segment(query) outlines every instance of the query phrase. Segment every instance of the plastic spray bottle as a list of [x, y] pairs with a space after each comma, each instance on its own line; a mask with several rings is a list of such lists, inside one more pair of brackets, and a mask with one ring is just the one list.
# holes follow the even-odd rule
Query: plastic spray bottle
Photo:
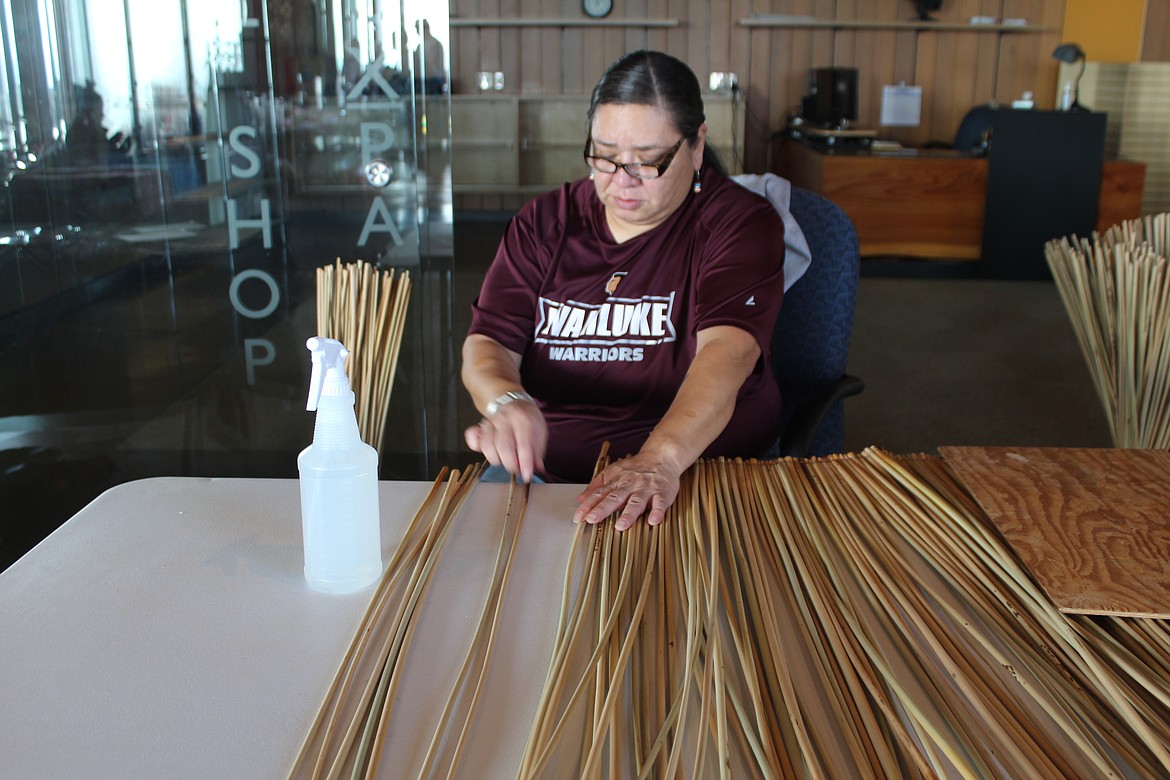
[[306, 580], [314, 589], [335, 593], [353, 592], [369, 585], [382, 574], [378, 484], [378, 456], [376, 450], [361, 440], [354, 409], [355, 395], [350, 388], [343, 363], [350, 352], [337, 340], [313, 336], [306, 343], [312, 354], [312, 372], [306, 410], [317, 412], [312, 444], [298, 455]]

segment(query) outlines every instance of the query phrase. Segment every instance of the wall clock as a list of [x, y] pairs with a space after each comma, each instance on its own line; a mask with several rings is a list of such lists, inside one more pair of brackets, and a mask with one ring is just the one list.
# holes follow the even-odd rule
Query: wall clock
[[585, 14], [593, 18], [602, 18], [608, 15], [613, 9], [613, 0], [582, 0], [582, 9]]

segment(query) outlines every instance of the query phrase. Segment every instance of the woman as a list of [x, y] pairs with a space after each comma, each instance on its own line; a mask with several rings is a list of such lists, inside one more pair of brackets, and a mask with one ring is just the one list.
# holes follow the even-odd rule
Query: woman
[[[769, 203], [723, 176], [705, 146], [707, 131], [698, 79], [683, 62], [655, 51], [629, 53], [610, 66], [593, 91], [584, 153], [590, 175], [528, 203], [510, 222], [474, 307], [472, 324], [463, 348], [463, 381], [484, 420], [465, 431], [469, 446], [521, 478], [587, 482], [574, 521], [596, 523], [621, 509], [616, 528], [626, 530], [641, 516], [657, 526], [678, 493], [680, 476], [699, 456], [762, 456], [776, 437], [781, 399], [767, 360], [770, 338], [783, 293], [784, 234], [781, 219]], [[589, 481], [603, 442], [609, 442], [613, 462]]]

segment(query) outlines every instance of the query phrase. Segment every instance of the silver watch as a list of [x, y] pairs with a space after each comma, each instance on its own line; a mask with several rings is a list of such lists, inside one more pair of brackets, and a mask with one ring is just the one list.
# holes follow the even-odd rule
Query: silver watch
[[502, 407], [515, 401], [524, 401], [535, 404], [535, 399], [527, 393], [522, 391], [509, 391], [496, 398], [488, 403], [485, 409], [485, 416], [490, 417], [496, 414]]

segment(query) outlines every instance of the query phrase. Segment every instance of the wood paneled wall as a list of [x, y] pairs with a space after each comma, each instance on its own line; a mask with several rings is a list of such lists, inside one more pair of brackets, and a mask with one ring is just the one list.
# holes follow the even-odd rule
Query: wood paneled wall
[[[971, 106], [993, 100], [1007, 103], [1032, 90], [1038, 108], [1051, 108], [1055, 100], [1057, 65], [1050, 54], [1060, 42], [1065, 0], [945, 0], [937, 16], [944, 29], [769, 28], [743, 25], [752, 16], [782, 14], [835, 22], [909, 22], [914, 16], [914, 2], [902, 0], [615, 0], [614, 10], [602, 25], [584, 26], [580, 0], [451, 0], [451, 60], [453, 92], [476, 92], [476, 71], [503, 71], [506, 92], [587, 94], [607, 64], [627, 51], [643, 47], [664, 50], [688, 62], [705, 85], [710, 71], [736, 72], [746, 100], [745, 170], [755, 172], [768, 170], [769, 138], [786, 124], [807, 91], [807, 73], [812, 67], [856, 67], [859, 71], [859, 126], [878, 128], [880, 135], [910, 145], [952, 138], [964, 114]], [[881, 86], [901, 82], [923, 87], [922, 124], [915, 128], [879, 128]], [[1029, 32], [950, 31], [944, 23], [965, 23], [973, 16], [1027, 20]]]
[[1142, 62], [1170, 62], [1170, 0], [1147, 0], [1146, 16], [1142, 49]]

